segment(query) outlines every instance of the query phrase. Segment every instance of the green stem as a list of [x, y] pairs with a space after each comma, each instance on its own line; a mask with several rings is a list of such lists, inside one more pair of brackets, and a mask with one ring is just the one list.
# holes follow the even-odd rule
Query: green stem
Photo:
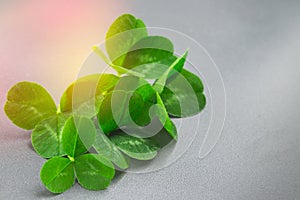
[[67, 157], [68, 157], [71, 162], [74, 162], [75, 161], [74, 157], [72, 157], [68, 155]]
[[95, 46], [92, 47], [92, 48], [95, 53], [103, 59], [106, 64], [111, 66], [111, 62], [110, 61], [102, 51], [99, 47]]
[[57, 113], [57, 115], [62, 113], [61, 112], [60, 103], [57, 107], [56, 115]]
[[130, 70], [127, 69], [120, 66], [116, 65], [111, 62], [110, 61], [99, 47], [95, 46], [92, 47], [92, 48], [95, 53], [104, 60], [105, 63], [110, 66], [115, 70], [116, 70], [119, 76], [122, 74], [127, 73], [127, 74], [143, 78], [144, 76], [144, 75], [134, 71]]

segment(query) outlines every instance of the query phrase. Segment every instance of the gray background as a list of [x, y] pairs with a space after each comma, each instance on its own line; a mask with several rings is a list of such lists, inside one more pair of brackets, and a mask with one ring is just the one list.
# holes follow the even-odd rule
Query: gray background
[[[89, 199], [224, 199], [252, 199], [289, 200], [300, 199], [300, 111], [298, 105], [300, 101], [300, 58], [299, 54], [300, 46], [300, 1], [253, 0], [245, 1], [232, 0], [224, 1], [202, 1], [198, 0], [182, 1], [167, 0], [139, 1], [126, 1], [122, 3], [131, 5], [117, 12], [115, 17], [125, 12], [129, 12], [143, 19], [149, 26], [164, 27], [174, 29], [186, 33], [204, 45], [217, 64], [223, 77], [227, 93], [228, 110], [226, 122], [220, 140], [209, 156], [202, 160], [196, 158], [199, 151], [200, 139], [196, 139], [186, 153], [174, 164], [167, 168], [154, 173], [137, 175], [133, 174], [127, 174], [115, 181], [107, 190], [94, 192], [82, 189], [77, 183], [73, 188], [61, 195], [55, 196], [46, 191], [39, 180], [39, 171], [44, 161], [31, 150], [29, 133], [19, 129], [10, 123], [1, 110], [0, 121], [1, 125], [0, 136], [0, 199], [66, 198]], [[2, 70], [0, 77], [3, 91], [1, 91], [1, 108], [5, 101], [5, 94], [9, 87], [17, 81], [24, 79], [21, 72], [17, 75]], [[0, 52], [5, 53], [3, 47]], [[116, 4], [120, 1], [115, 0]]]

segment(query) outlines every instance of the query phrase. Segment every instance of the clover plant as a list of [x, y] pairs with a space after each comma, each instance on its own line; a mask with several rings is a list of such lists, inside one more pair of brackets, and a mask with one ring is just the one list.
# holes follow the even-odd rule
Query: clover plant
[[[98, 47], [93, 47], [94, 52], [98, 55], [111, 67], [116, 70], [116, 74], [92, 74], [78, 79], [67, 88], [63, 94], [58, 107], [48, 92], [41, 86], [35, 83], [25, 81], [17, 83], [9, 90], [5, 107], [6, 114], [13, 123], [23, 129], [32, 130], [31, 139], [32, 145], [36, 153], [47, 160], [43, 166], [40, 173], [41, 181], [50, 192], [61, 193], [69, 189], [74, 184], [76, 179], [81, 186], [90, 190], [101, 190], [108, 187], [115, 174], [115, 170], [127, 169], [130, 165], [130, 159], [145, 160], [152, 160], [164, 145], [160, 138], [168, 135], [170, 139], [177, 140], [177, 129], [171, 118], [188, 117], [197, 114], [204, 108], [206, 103], [201, 80], [196, 75], [184, 68], [188, 52], [180, 56], [175, 55], [172, 42], [165, 37], [148, 35], [146, 27], [143, 21], [129, 14], [124, 14], [115, 20], [106, 34], [106, 49], [108, 56]], [[160, 131], [147, 137], [139, 132], [155, 120], [162, 127]], [[140, 128], [133, 129], [132, 134], [127, 134], [123, 128], [131, 126]]]

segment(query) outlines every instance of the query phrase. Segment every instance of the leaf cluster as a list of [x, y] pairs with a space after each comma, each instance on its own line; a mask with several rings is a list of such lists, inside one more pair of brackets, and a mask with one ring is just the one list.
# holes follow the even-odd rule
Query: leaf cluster
[[[146, 27], [142, 20], [128, 14], [124, 14], [115, 20], [106, 34], [106, 49], [108, 56], [98, 47], [93, 47], [95, 53], [100, 56], [111, 67], [116, 70], [116, 74], [94, 74], [79, 78], [66, 89], [61, 98], [58, 108], [49, 93], [41, 86], [35, 83], [25, 81], [16, 84], [9, 90], [5, 107], [5, 111], [10, 120], [16, 125], [27, 130], [32, 130], [31, 139], [34, 150], [42, 157], [48, 159], [42, 167], [40, 175], [42, 182], [48, 190], [54, 193], [61, 193], [67, 190], [74, 184], [76, 179], [81, 186], [90, 190], [99, 190], [107, 188], [115, 174], [115, 170], [125, 169], [129, 167], [130, 159], [147, 160], [153, 159], [164, 145], [173, 139], [177, 140], [177, 129], [171, 118], [176, 117], [188, 117], [199, 113], [204, 107], [206, 102], [201, 81], [196, 75], [184, 68], [188, 52], [180, 56], [175, 55], [172, 42], [165, 37], [148, 35]], [[148, 135], [151, 126], [161, 127], [156, 133]], [[167, 136], [168, 140], [163, 142], [159, 139]]]

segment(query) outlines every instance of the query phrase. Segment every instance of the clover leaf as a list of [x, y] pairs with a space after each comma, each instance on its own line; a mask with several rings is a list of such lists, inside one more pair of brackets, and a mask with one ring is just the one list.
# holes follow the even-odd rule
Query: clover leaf
[[74, 166], [77, 178], [80, 185], [87, 189], [92, 190], [102, 190], [106, 188], [110, 184], [111, 180], [114, 176], [115, 172], [114, 167], [110, 161], [109, 161], [105, 158], [99, 155], [90, 154], [87, 154], [76, 157], [76, 158], [74, 162]]
[[111, 141], [106, 135], [100, 132], [98, 132], [98, 133], [96, 136], [95, 142], [93, 146], [99, 155], [100, 155], [106, 158], [111, 161], [120, 168], [123, 169], [125, 169], [129, 167], [129, 163], [128, 162], [122, 153], [118, 150], [117, 146], [113, 143]]
[[104, 97], [104, 94], [113, 89], [119, 78], [112, 74], [94, 74], [85, 76], [72, 83], [63, 94], [60, 101], [60, 108], [61, 112], [68, 113], [70, 112], [77, 113], [82, 116], [92, 117], [96, 115], [98, 112], [99, 107]]
[[203, 85], [200, 79], [194, 74], [184, 69], [180, 72], [176, 78], [171, 78], [167, 81], [165, 86], [160, 94], [167, 111], [171, 115], [177, 117], [188, 117], [194, 115], [198, 113], [205, 107], [206, 101], [205, 95], [203, 93]]
[[156, 62], [167, 59], [173, 55], [174, 48], [172, 42], [168, 39], [164, 37], [160, 36], [149, 36], [141, 39], [137, 42], [131, 47], [126, 55], [123, 65], [123, 67], [130, 69], [144, 64]]
[[138, 41], [142, 38], [146, 37], [148, 34], [147, 35], [147, 30], [144, 23], [141, 19], [138, 19], [133, 16], [129, 14], [124, 14], [117, 18], [110, 27], [106, 35], [106, 49], [108, 53], [110, 60], [116, 65], [122, 66], [126, 54], [131, 47]]
[[75, 182], [75, 176], [72, 162], [68, 159], [63, 157], [53, 157], [44, 164], [41, 170], [40, 175], [42, 182], [48, 190], [54, 193], [61, 193], [67, 190], [72, 187], [72, 186]]
[[102, 130], [105, 134], [109, 134], [111, 132], [115, 130], [120, 126], [123, 125], [122, 122], [123, 113], [127, 111], [123, 110], [128, 108], [126, 108], [126, 104], [128, 97], [127, 93], [128, 92], [115, 90], [107, 95], [100, 106], [99, 112], [97, 116], [99, 124]]
[[66, 122], [62, 132], [62, 143], [65, 150], [68, 156], [73, 157], [80, 155], [88, 151], [93, 144], [95, 140], [96, 130], [96, 128], [92, 120], [88, 118], [84, 117], [70, 117]]
[[159, 146], [155, 141], [150, 139], [151, 138], [140, 138], [129, 135], [122, 132], [118, 132], [120, 133], [114, 135], [110, 137], [111, 141], [123, 152], [130, 157], [140, 160], [150, 160], [154, 158], [157, 154], [158, 151], [160, 147]]
[[5, 105], [5, 113], [14, 124], [24, 129], [30, 130], [34, 128], [39, 122], [51, 116], [56, 114], [56, 106], [52, 98], [48, 92], [41, 86], [35, 83], [31, 82], [20, 82], [13, 86], [9, 91], [7, 97], [7, 101]]
[[171, 120], [168, 115], [167, 111], [159, 94], [157, 93], [156, 92], [157, 100], [158, 105], [160, 105], [160, 109], [157, 112], [158, 117], [161, 122], [163, 125], [166, 131], [170, 134], [173, 139], [177, 140], [177, 130], [175, 125]]
[[66, 117], [62, 114], [57, 114], [38, 123], [35, 128], [34, 128], [32, 133], [31, 136], [32, 145], [35, 151], [41, 156], [45, 158], [50, 158], [56, 156], [61, 156], [66, 154], [62, 144], [62, 130], [64, 126], [66, 121]]
[[183, 55], [183, 56], [177, 58], [171, 65], [162, 75], [162, 76], [157, 79], [153, 85], [153, 88], [160, 94], [162, 91], [165, 85], [168, 78], [172, 76], [172, 75], [177, 72], [174, 70], [181, 71], [184, 65], [188, 52], [187, 50]]
[[[152, 62], [146, 63], [131, 69], [130, 71], [133, 76], [132, 72], [133, 73], [134, 73], [143, 74], [138, 76], [139, 77], [150, 80], [153, 80], [158, 79], [164, 75], [166, 71], [168, 71], [170, 67], [177, 59], [177, 57], [173, 55], [165, 59], [157, 61], [158, 62]], [[184, 65], [184, 62], [186, 60], [182, 60], [183, 62], [178, 62], [175, 66], [174, 64], [173, 71], [172, 69], [168, 76], [168, 77], [172, 76], [174, 74], [174, 70], [180, 72]]]
[[[177, 132], [176, 127], [169, 117], [160, 95], [155, 91], [149, 83], [142, 80], [141, 79], [139, 83], [141, 86], [137, 88], [134, 92], [134, 94], [137, 94], [143, 98], [138, 98], [130, 99], [130, 102], [129, 109], [132, 110], [135, 108], [134, 112], [130, 113], [132, 118], [138, 125], [143, 126], [149, 124], [151, 120], [150, 115], [150, 109], [155, 105], [159, 106], [155, 108], [153, 117], [157, 117], [169, 134], [176, 140], [177, 140]], [[141, 105], [143, 106], [138, 107], [136, 106]], [[142, 103], [140, 102], [142, 99]]]

